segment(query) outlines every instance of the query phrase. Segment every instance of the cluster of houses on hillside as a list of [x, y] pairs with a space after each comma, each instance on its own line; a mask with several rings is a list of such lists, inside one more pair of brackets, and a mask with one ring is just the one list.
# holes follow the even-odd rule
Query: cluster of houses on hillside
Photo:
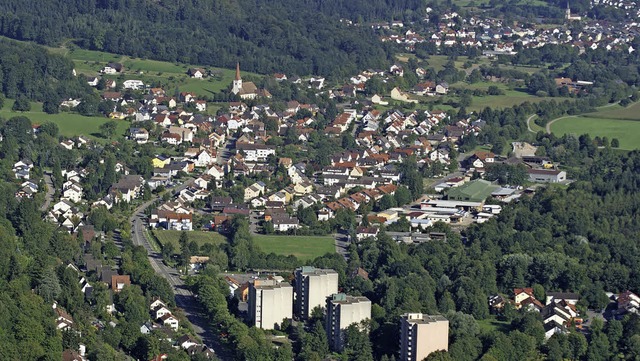
[[[594, 49], [602, 48], [607, 50], [618, 49], [628, 46], [639, 33], [635, 22], [631, 20], [620, 22], [610, 22], [590, 20], [572, 14], [568, 8], [565, 17], [567, 23], [577, 20], [585, 20], [580, 28], [565, 26], [549, 27], [523, 22], [515, 26], [509, 26], [501, 19], [492, 19], [482, 15], [471, 15], [465, 18], [455, 12], [448, 12], [441, 15], [438, 24], [431, 24], [432, 16], [426, 17], [422, 23], [412, 24], [398, 22], [384, 23], [372, 23], [371, 27], [381, 32], [380, 40], [384, 42], [392, 42], [403, 45], [407, 51], [414, 51], [416, 44], [429, 43], [436, 47], [464, 46], [482, 49], [485, 56], [506, 55], [515, 55], [519, 48], [535, 48], [550, 44], [565, 44], [573, 46], [583, 51], [589, 48]], [[604, 5], [624, 8], [631, 16], [633, 11], [638, 12], [635, 1], [617, 2], [605, 0], [594, 0], [593, 5]], [[640, 12], [634, 15], [640, 16]]]

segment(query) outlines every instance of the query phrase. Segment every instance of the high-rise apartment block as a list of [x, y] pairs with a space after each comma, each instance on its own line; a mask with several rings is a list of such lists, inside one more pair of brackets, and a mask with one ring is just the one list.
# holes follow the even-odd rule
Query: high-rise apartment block
[[279, 282], [273, 279], [256, 280], [249, 284], [248, 307], [251, 325], [264, 329], [278, 329], [283, 320], [292, 318], [293, 287], [288, 282]]
[[321, 269], [306, 266], [296, 269], [295, 274], [295, 290], [296, 294], [295, 303], [295, 313], [299, 318], [304, 319], [309, 318], [313, 309], [318, 306], [324, 307], [326, 302], [327, 297], [338, 292], [338, 273], [331, 269]]
[[344, 344], [344, 332], [351, 324], [358, 324], [367, 319], [371, 319], [371, 301], [365, 297], [357, 297], [345, 295], [344, 293], [338, 293], [326, 298], [326, 312], [325, 327], [331, 349], [338, 352], [342, 351]]
[[448, 351], [448, 343], [449, 321], [444, 317], [440, 315], [433, 316], [419, 313], [408, 313], [401, 316], [400, 355], [400, 361], [419, 361], [423, 360], [433, 352], [441, 350]]

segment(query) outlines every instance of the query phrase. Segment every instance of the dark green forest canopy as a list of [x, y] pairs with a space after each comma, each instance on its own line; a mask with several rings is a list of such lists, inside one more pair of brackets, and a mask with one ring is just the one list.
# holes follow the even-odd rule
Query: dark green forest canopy
[[335, 77], [350, 75], [361, 69], [384, 67], [387, 63], [389, 54], [368, 27], [350, 26], [339, 22], [338, 16], [392, 17], [394, 12], [419, 5], [417, 0], [393, 1], [305, 1], [285, 0], [269, 1], [251, 0], [229, 1], [225, 0], [163, 1], [105, 0], [74, 0], [70, 1], [52, 0], [8, 0], [0, 3], [0, 35], [22, 40], [28, 40], [47, 45], [58, 45], [70, 39], [85, 48], [154, 59], [230, 67], [240, 60], [244, 70], [262, 73], [283, 72], [301, 75], [316, 74]]
[[73, 77], [73, 62], [63, 56], [48, 53], [44, 48], [30, 44], [23, 44], [6, 39], [0, 39], [0, 93], [4, 93], [5, 97], [14, 98], [20, 96], [35, 100], [41, 101], [54, 99], [59, 100], [69, 97], [79, 97], [92, 91], [83, 78]]

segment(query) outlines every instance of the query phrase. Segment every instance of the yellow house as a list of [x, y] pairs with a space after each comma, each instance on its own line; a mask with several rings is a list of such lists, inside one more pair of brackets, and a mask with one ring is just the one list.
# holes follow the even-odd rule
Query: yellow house
[[152, 164], [154, 168], [164, 168], [164, 166], [170, 163], [170, 158], [161, 156], [157, 156], [152, 159]]
[[309, 182], [304, 181], [302, 182], [296, 183], [293, 188], [295, 192], [296, 195], [305, 195], [311, 193], [313, 190], [313, 185]]

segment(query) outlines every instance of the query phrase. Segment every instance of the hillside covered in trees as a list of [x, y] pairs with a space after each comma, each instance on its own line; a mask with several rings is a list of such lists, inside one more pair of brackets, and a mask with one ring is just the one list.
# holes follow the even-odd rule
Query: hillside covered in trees
[[69, 1], [51, 0], [39, 1], [31, 0], [23, 1], [11, 0], [0, 3], [0, 35], [22, 40], [28, 40], [47, 45], [57, 45], [72, 38], [80, 47], [153, 59], [230, 67], [241, 60], [243, 70], [267, 73], [278, 71], [302, 75], [315, 74], [338, 77], [356, 72], [361, 69], [386, 65], [387, 53], [376, 37], [368, 35], [369, 29], [340, 23], [337, 15], [350, 14], [354, 17], [391, 17], [406, 6], [418, 6], [417, 1], [406, 1], [387, 7], [389, 1], [357, 2], [361, 7], [342, 1], [309, 1], [279, 0], [275, 1], [243, 0], [237, 1], [215, 0], [183, 1], [79, 0]]
[[43, 101], [50, 99], [60, 100], [67, 97], [78, 97], [91, 91], [90, 88], [82, 78], [73, 77], [73, 61], [60, 55], [51, 54], [41, 47], [31, 44], [24, 44], [6, 39], [0, 39], [0, 92], [10, 98], [25, 97], [32, 100]]

